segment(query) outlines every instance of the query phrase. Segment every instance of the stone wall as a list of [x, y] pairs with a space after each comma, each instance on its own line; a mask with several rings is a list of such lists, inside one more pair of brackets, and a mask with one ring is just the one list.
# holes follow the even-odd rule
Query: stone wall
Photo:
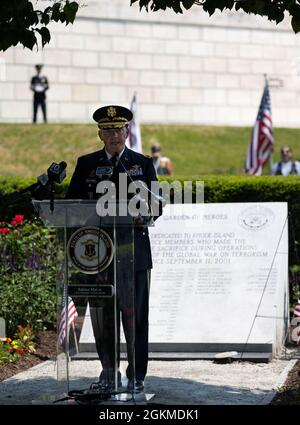
[[264, 84], [264, 73], [269, 74], [274, 126], [299, 127], [300, 107], [299, 93], [300, 87], [300, 73], [299, 36], [293, 34], [288, 21], [277, 26], [263, 18], [236, 13], [225, 13], [210, 17], [196, 6], [182, 16], [170, 12], [153, 13], [139, 12], [138, 6], [129, 7], [129, 0], [85, 0], [86, 7], [81, 8], [74, 26], [52, 25], [52, 40], [49, 46], [34, 52], [17, 47], [0, 54], [0, 122], [30, 122], [32, 116], [31, 93], [29, 83], [36, 63], [44, 63], [44, 73], [49, 77], [48, 108], [49, 122], [92, 122], [91, 115], [95, 108], [108, 103], [118, 103], [128, 107], [135, 90], [138, 98], [140, 121], [146, 123], [207, 124], [218, 125], [252, 125], [255, 119]]

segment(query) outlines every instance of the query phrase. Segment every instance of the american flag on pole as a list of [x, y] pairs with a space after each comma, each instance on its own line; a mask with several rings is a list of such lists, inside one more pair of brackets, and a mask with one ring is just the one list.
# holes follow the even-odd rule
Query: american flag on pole
[[129, 135], [126, 143], [127, 147], [138, 153], [142, 153], [142, 148], [141, 135], [140, 128], [137, 116], [137, 104], [136, 93], [135, 93], [131, 102], [131, 106], [130, 107], [131, 111], [133, 114], [133, 118], [129, 124]]
[[300, 317], [300, 299], [298, 299], [298, 301], [294, 311], [294, 316], [296, 317]]
[[262, 170], [264, 166], [268, 161], [272, 153], [274, 141], [272, 127], [271, 103], [268, 82], [266, 78], [264, 90], [260, 104], [255, 124], [253, 128], [251, 138], [248, 147], [245, 168], [248, 175], [258, 176], [262, 174]]
[[78, 315], [75, 305], [71, 297], [68, 297], [68, 318], [67, 315], [66, 304], [67, 303], [63, 302], [62, 312], [61, 310], [60, 318], [58, 336], [59, 341], [60, 345], [63, 345], [66, 335], [67, 328], [66, 324], [68, 320], [68, 323], [69, 327], [74, 327], [74, 322]]

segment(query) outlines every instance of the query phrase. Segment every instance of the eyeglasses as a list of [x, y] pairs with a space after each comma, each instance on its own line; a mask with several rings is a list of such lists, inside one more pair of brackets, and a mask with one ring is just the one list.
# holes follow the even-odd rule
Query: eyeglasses
[[122, 128], [116, 128], [106, 129], [102, 129], [103, 134], [111, 134], [115, 133], [120, 134], [125, 127], [120, 127]]

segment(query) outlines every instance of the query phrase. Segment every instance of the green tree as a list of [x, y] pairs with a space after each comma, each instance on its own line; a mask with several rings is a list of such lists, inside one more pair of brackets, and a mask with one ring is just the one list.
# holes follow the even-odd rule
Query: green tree
[[218, 9], [222, 11], [227, 10], [241, 10], [249, 14], [254, 14], [264, 16], [277, 24], [282, 21], [287, 13], [291, 16], [291, 24], [294, 31], [296, 33], [300, 31], [300, 0], [131, 0], [131, 5], [138, 2], [141, 10], [144, 8], [148, 11], [154, 11], [171, 9], [176, 13], [181, 13], [195, 5], [200, 6], [211, 16]]
[[[27, 0], [0, 0], [0, 51], [6, 51], [10, 46], [15, 46], [19, 43], [32, 50], [34, 46], [37, 46], [38, 40], [37, 35], [40, 36], [42, 47], [50, 41], [51, 35], [47, 26], [50, 22], [73, 23], [76, 17], [79, 6], [79, 0], [52, 0], [54, 5], [46, 7], [44, 10], [37, 9], [37, 4], [41, 4], [41, 1], [37, 3]], [[254, 14], [265, 16], [271, 21], [278, 23], [284, 19], [285, 14], [291, 15], [291, 24], [295, 33], [300, 32], [300, 0], [127, 0], [132, 5], [137, 2], [142, 10], [144, 8], [148, 11], [154, 11], [171, 9], [176, 13], [182, 13], [194, 6], [201, 6], [205, 12], [211, 15], [218, 9], [222, 11], [227, 10], [241, 10], [249, 14]]]
[[6, 51], [9, 47], [16, 46], [19, 42], [25, 47], [32, 50], [35, 45], [37, 46], [38, 40], [37, 35], [41, 40], [42, 47], [50, 41], [51, 37], [49, 29], [47, 27], [50, 22], [60, 22], [66, 25], [74, 22], [79, 6], [79, 2], [66, 0], [54, 0], [52, 5], [47, 7], [42, 10], [37, 9], [37, 3], [34, 7], [33, 2], [26, 0], [0, 0], [0, 51]]

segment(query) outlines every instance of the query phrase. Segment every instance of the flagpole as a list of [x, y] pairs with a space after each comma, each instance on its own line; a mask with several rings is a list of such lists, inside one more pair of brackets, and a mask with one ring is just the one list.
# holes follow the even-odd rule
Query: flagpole
[[76, 352], [78, 355], [79, 351], [78, 344], [76, 333], [75, 330], [75, 326], [74, 321], [71, 326], [73, 330], [74, 339], [75, 343]]
[[[269, 174], [272, 175], [273, 163], [273, 147], [272, 150], [270, 154], [269, 163]], [[268, 83], [268, 78], [266, 73], [262, 74], [264, 75], [265, 81], [265, 85], [269, 84]]]

